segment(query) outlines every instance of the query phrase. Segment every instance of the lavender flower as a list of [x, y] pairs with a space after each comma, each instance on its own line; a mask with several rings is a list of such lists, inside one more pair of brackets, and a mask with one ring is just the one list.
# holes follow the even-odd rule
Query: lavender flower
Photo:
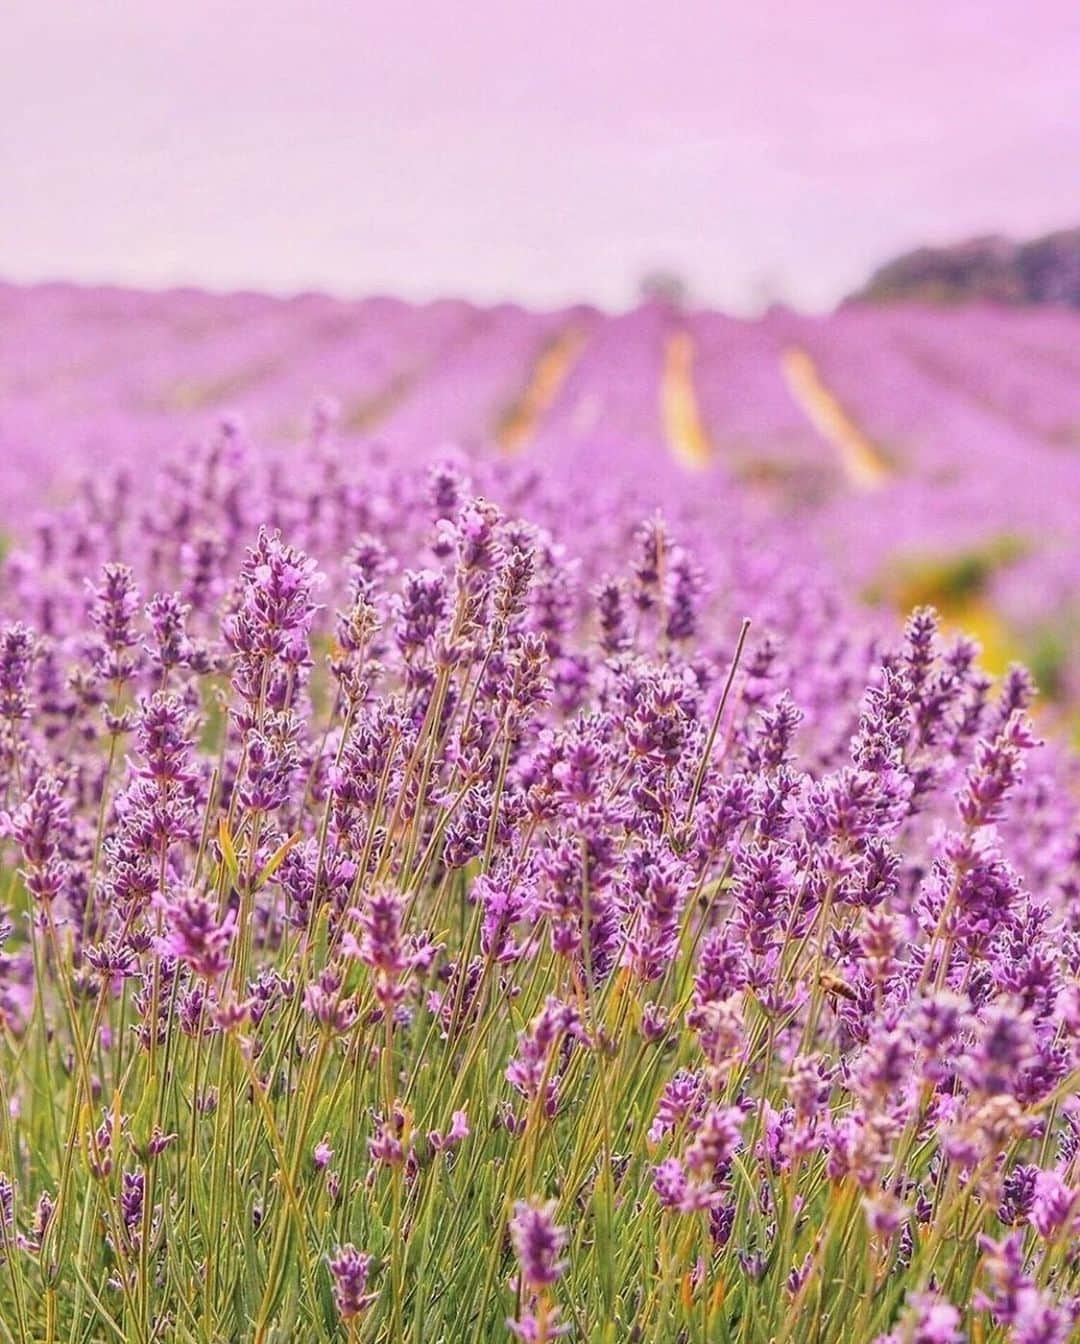
[[370, 1256], [358, 1252], [352, 1244], [346, 1244], [338, 1247], [328, 1259], [328, 1265], [332, 1279], [335, 1304], [342, 1320], [349, 1321], [361, 1315], [376, 1300], [377, 1294], [367, 1292], [371, 1261]]
[[381, 888], [371, 893], [361, 908], [350, 912], [361, 933], [359, 940], [349, 931], [342, 942], [346, 953], [359, 959], [374, 972], [376, 996], [385, 1008], [390, 1008], [404, 997], [410, 987], [406, 975], [412, 964], [404, 948], [401, 929], [404, 903], [400, 893], [389, 888]]
[[193, 891], [184, 891], [163, 900], [161, 905], [167, 931], [157, 944], [162, 955], [174, 957], [186, 964], [196, 975], [211, 980], [223, 974], [231, 964], [230, 950], [235, 931], [235, 912], [230, 909], [220, 921], [214, 905], [205, 897]]
[[551, 1201], [517, 1201], [510, 1223], [510, 1236], [525, 1284], [534, 1292], [543, 1290], [558, 1281], [567, 1267], [567, 1261], [558, 1259], [568, 1240], [566, 1232], [554, 1224], [555, 1203]]
[[25, 720], [29, 717], [31, 709], [30, 690], [30, 674], [37, 651], [34, 635], [26, 625], [17, 622], [0, 630], [0, 717], [12, 723]]

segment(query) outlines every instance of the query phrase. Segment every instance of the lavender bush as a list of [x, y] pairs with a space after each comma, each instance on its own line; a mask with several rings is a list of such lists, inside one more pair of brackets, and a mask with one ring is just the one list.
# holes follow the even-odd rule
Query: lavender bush
[[1037, 740], [1030, 678], [1019, 668], [992, 684], [972, 643], [918, 609], [902, 631], [873, 627], [736, 498], [668, 491], [662, 518], [619, 481], [582, 492], [569, 462], [546, 476], [484, 459], [406, 466], [382, 453], [343, 454], [323, 414], [301, 454], [252, 452], [231, 422], [209, 446], [132, 480], [103, 470], [75, 505], [48, 513], [7, 559], [0, 650], [0, 900], [0, 1338], [11, 1341], [551, 1340], [1061, 1344], [1075, 1336], [1080, 1284], [1080, 852], [1071, 759]]

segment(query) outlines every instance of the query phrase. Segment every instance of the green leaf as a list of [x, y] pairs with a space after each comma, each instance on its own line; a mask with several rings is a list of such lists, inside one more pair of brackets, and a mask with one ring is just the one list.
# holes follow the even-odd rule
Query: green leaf
[[218, 837], [222, 858], [231, 881], [234, 886], [237, 884], [239, 875], [239, 860], [227, 818], [224, 814], [219, 818]]
[[301, 838], [301, 834], [297, 832], [288, 837], [270, 858], [257, 877], [254, 889], [258, 890], [271, 878], [278, 869], [289, 851]]

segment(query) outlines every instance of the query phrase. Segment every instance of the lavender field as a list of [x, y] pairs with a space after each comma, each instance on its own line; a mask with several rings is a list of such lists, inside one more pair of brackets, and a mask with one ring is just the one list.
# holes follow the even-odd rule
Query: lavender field
[[805, 1344], [1065, 1344], [1080, 1334], [1080, 776], [1073, 748], [1080, 697], [1080, 315], [1061, 310], [849, 306], [817, 319], [778, 309], [752, 321], [652, 302], [618, 317], [584, 306], [542, 315], [519, 308], [55, 287], [0, 287], [0, 1333], [2, 1341], [329, 1341]]

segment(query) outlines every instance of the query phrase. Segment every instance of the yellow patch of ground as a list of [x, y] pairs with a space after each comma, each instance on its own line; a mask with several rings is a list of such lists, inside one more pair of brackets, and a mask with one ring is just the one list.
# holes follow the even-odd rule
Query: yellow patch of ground
[[981, 647], [980, 664], [989, 675], [999, 677], [1006, 672], [1011, 663], [1023, 660], [1023, 650], [999, 615], [984, 601], [977, 600], [958, 607], [943, 614], [949, 627], [958, 632], [962, 631], [979, 642]]
[[500, 447], [509, 452], [519, 451], [533, 435], [542, 417], [550, 407], [585, 345], [586, 335], [582, 329], [571, 326], [558, 333], [545, 347], [537, 360], [524, 391], [503, 417], [496, 434]]
[[660, 393], [662, 427], [671, 451], [680, 464], [690, 469], [701, 470], [712, 460], [714, 450], [712, 441], [701, 419], [695, 391], [693, 375], [694, 343], [688, 332], [679, 330], [668, 337], [665, 347]]
[[350, 432], [363, 433], [369, 431], [393, 412], [403, 401], [421, 374], [417, 371], [396, 376], [375, 393], [349, 407], [343, 419], [343, 427]]
[[214, 407], [272, 378], [276, 371], [274, 363], [266, 362], [214, 379], [204, 381], [190, 380], [182, 381], [165, 390], [161, 395], [159, 401], [160, 408], [166, 411], [190, 412]]
[[977, 640], [981, 647], [980, 665], [991, 677], [1001, 676], [1012, 662], [1024, 661], [1024, 650], [1016, 635], [988, 599], [987, 588], [995, 571], [1005, 566], [1023, 552], [1019, 541], [1008, 536], [989, 540], [981, 547], [949, 554], [893, 557], [883, 576], [864, 595], [873, 603], [886, 603], [903, 618], [915, 608], [929, 606], [938, 610], [945, 631], [954, 635], [964, 633]]
[[844, 407], [824, 381], [810, 354], [800, 347], [793, 347], [784, 352], [781, 362], [784, 376], [791, 394], [804, 413], [821, 435], [839, 451], [843, 471], [851, 484], [858, 489], [869, 490], [880, 487], [889, 476], [889, 467], [884, 455]]

